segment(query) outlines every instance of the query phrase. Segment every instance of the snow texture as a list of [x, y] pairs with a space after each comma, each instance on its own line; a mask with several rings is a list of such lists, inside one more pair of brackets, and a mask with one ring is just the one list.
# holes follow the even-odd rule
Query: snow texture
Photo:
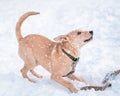
[[[118, 76], [113, 80], [111, 80], [113, 86], [104, 91], [97, 91], [92, 90], [86, 91], [80, 91], [76, 94], [72, 93], [66, 88], [56, 83], [50, 79], [50, 74], [45, 70], [41, 67], [37, 67], [36, 70], [39, 74], [43, 75], [43, 79], [38, 79], [34, 77], [30, 74], [28, 74], [38, 82], [34, 84], [25, 79], [21, 75], [20, 70], [23, 66], [23, 61], [19, 57], [17, 52], [18, 50], [18, 45], [17, 40], [15, 34], [15, 29], [16, 23], [20, 16], [24, 13], [30, 11], [36, 11], [42, 13], [39, 15], [33, 16], [27, 19], [24, 23], [22, 27], [22, 32], [23, 36], [33, 33], [37, 34], [41, 34], [51, 39], [61, 34], [65, 34], [72, 30], [76, 29], [87, 30], [94, 30], [94, 38], [91, 42], [84, 46], [81, 50], [81, 54], [79, 63], [76, 68], [76, 73], [78, 76], [82, 76], [86, 79], [89, 84], [95, 84], [100, 85], [102, 80], [106, 74], [106, 73], [110, 72], [114, 70], [120, 69], [120, 0], [0, 0], [0, 96], [120, 96], [120, 76]], [[70, 81], [78, 88], [79, 88], [85, 85], [76, 81]]]

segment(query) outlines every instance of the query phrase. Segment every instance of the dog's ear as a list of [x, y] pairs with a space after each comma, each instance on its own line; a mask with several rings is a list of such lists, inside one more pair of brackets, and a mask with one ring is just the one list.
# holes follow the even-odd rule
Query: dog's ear
[[66, 35], [61, 35], [59, 36], [54, 38], [55, 41], [58, 42], [62, 43], [63, 42], [68, 42], [69, 41], [69, 37]]

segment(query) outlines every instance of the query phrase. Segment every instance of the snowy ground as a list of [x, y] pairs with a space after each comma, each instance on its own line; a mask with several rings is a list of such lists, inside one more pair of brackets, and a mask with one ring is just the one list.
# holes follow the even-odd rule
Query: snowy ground
[[[113, 84], [113, 86], [102, 92], [100, 91], [97, 92], [93, 90], [87, 91], [80, 91], [76, 94], [71, 93], [71, 92], [62, 86], [49, 79], [50, 74], [45, 70], [40, 67], [36, 68], [36, 71], [44, 75], [44, 78], [40, 80], [35, 78], [37, 82], [35, 85], [22, 78], [21, 74], [19, 70], [23, 67], [23, 61], [18, 57], [17, 51], [18, 46], [15, 34], [15, 26], [18, 19], [23, 13], [30, 11], [37, 11], [42, 14], [34, 16], [26, 20], [23, 25], [22, 30], [23, 36], [32, 33], [41, 34], [46, 36], [51, 39], [58, 35], [63, 34], [75, 29], [90, 30], [94, 31], [94, 40], [82, 48], [81, 53], [81, 58], [76, 70], [76, 74], [82, 76], [91, 84], [100, 84], [104, 76], [109, 72], [115, 70], [120, 69], [120, 0], [0, 0], [0, 96], [120, 96], [120, 76], [111, 81]], [[84, 84], [80, 83], [76, 81], [72, 81], [78, 88], [82, 87]]]

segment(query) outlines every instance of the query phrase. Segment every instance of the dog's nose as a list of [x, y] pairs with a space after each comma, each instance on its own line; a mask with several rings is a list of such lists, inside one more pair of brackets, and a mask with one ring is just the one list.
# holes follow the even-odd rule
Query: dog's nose
[[89, 31], [90, 34], [93, 35], [93, 31]]

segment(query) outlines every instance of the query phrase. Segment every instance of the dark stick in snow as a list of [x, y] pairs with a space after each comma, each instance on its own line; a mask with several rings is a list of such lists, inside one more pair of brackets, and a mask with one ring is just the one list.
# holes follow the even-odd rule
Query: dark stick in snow
[[116, 76], [116, 75], [120, 74], [120, 70], [115, 70], [117, 71], [114, 71], [110, 73], [107, 74], [103, 80], [102, 83], [106, 85], [102, 86], [86, 86], [79, 89], [82, 90], [87, 90], [94, 89], [96, 91], [103, 91], [107, 88], [112, 86], [112, 84], [110, 83], [108, 83], [108, 81], [112, 76]]
[[86, 86], [79, 89], [82, 90], [89, 90], [94, 89], [96, 91], [103, 91], [107, 88], [112, 86], [111, 85], [110, 83], [105, 84], [107, 85], [101, 86]]
[[103, 84], [107, 83], [109, 79], [113, 76], [115, 76], [119, 74], [120, 74], [120, 70], [117, 70], [110, 73], [107, 73], [107, 74], [103, 80], [102, 82]]

